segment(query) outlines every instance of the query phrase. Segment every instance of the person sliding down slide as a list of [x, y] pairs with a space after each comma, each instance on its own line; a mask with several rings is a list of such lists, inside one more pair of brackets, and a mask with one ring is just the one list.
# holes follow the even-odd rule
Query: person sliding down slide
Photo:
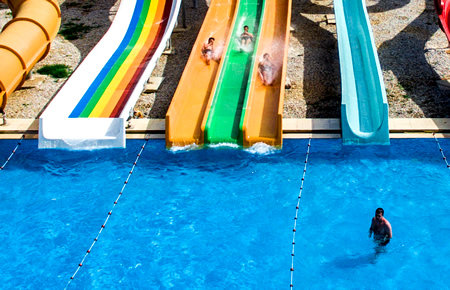
[[246, 24], [244, 27], [244, 31], [241, 35], [240, 37], [241, 43], [241, 47], [247, 46], [252, 43], [253, 39], [254, 39], [254, 35], [248, 32], [249, 28]]
[[274, 73], [275, 67], [271, 61], [270, 56], [267, 52], [263, 55], [263, 59], [258, 65], [258, 72], [261, 79], [264, 85], [268, 86], [272, 85], [274, 78]]
[[208, 40], [208, 42], [203, 44], [201, 51], [202, 52], [202, 56], [204, 59], [207, 65], [209, 65], [211, 60], [215, 58], [214, 55], [214, 46], [215, 38], [211, 37]]

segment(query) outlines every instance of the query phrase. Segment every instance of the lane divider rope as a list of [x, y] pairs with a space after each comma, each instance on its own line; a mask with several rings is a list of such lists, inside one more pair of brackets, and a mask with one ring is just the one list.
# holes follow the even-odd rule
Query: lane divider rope
[[12, 157], [16, 152], [18, 148], [22, 143], [23, 139], [24, 139], [25, 135], [22, 135], [22, 136], [13, 150], [7, 159], [4, 163], [0, 168], [0, 170], [3, 170], [8, 163]]
[[140, 150], [124, 183], [121, 190], [118, 195], [113, 204], [111, 209], [110, 210], [107, 214], [107, 216], [104, 222], [101, 226], [99, 231], [98, 232], [91, 245], [88, 249], [84, 255], [82, 259], [72, 276], [71, 276], [64, 289], [67, 289], [70, 284], [73, 280], [83, 265], [87, 257], [91, 252], [91, 251], [95, 244], [98, 240], [100, 235], [103, 231], [108, 221], [111, 216], [113, 210], [118, 203], [118, 202], [124, 191], [126, 186], [127, 185], [132, 174], [143, 151], [149, 140], [149, 139], [146, 135], [146, 138], [144, 144], [142, 145]]
[[302, 176], [300, 189], [299, 194], [297, 198], [297, 202], [294, 220], [293, 233], [292, 245], [291, 260], [291, 269], [290, 267], [291, 274], [290, 289], [292, 290], [293, 288], [293, 280], [294, 268], [295, 240], [297, 223], [299, 211], [300, 201], [302, 194], [304, 182], [306, 174], [307, 166], [310, 150], [311, 142], [311, 138], [310, 138], [308, 143], [306, 155], [304, 163], [303, 175]]
[[446, 164], [447, 168], [450, 169], [450, 166], [446, 157], [444, 153], [443, 149], [442, 149], [439, 141], [435, 135], [435, 133], [433, 133], [433, 136], [441, 153], [443, 159]]

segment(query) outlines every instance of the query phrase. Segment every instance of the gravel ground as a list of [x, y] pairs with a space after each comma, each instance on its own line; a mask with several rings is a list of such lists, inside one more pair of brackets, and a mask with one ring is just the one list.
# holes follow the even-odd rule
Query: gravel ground
[[[445, 36], [438, 26], [432, 0], [366, 0], [381, 65], [389, 103], [389, 116], [399, 118], [425, 118], [450, 117], [450, 94], [439, 90], [436, 81], [440, 79], [450, 79], [450, 57]], [[333, 0], [293, 0], [292, 19], [291, 25], [293, 29], [291, 35], [288, 59], [287, 75], [292, 85], [291, 89], [285, 91], [284, 118], [340, 118], [340, 80], [336, 33], [336, 25], [327, 23], [327, 15], [333, 15]], [[60, 34], [55, 38], [49, 55], [32, 69], [32, 78], [37, 76], [36, 70], [47, 64], [65, 64], [74, 69], [101, 38], [109, 27], [121, 0], [99, 0], [95, 1], [75, 0], [60, 1], [62, 14], [62, 27], [70, 23], [79, 23], [89, 26], [90, 30], [75, 40], [65, 40]], [[161, 76], [165, 78], [157, 93], [143, 94], [135, 106], [147, 117], [156, 118], [164, 118], [207, 10], [208, 4], [206, 0], [198, 0], [198, 8], [190, 8], [192, 1], [186, 1], [186, 20], [188, 30], [172, 34], [172, 44], [174, 53], [162, 56], [151, 76]], [[6, 109], [9, 118], [37, 118], [64, 82], [65, 78], [58, 80], [45, 76], [40, 84], [21, 88], [9, 97]], [[0, 4], [0, 28], [12, 17], [6, 5]], [[179, 27], [183, 26], [180, 12]]]

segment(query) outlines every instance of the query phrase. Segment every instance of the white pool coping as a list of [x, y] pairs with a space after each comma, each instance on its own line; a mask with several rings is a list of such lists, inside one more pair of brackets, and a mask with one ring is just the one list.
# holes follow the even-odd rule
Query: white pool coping
[[[389, 124], [390, 138], [432, 138], [434, 132], [437, 138], [450, 138], [450, 118], [389, 118]], [[340, 129], [340, 119], [319, 119], [283, 119], [283, 138], [290, 139], [319, 138], [341, 138]], [[151, 139], [165, 139], [165, 119], [131, 119], [131, 128], [126, 129], [127, 139], [143, 139], [147, 136]], [[0, 126], [0, 139], [20, 139], [24, 134], [26, 139], [38, 139], [39, 119], [9, 119], [7, 125]]]

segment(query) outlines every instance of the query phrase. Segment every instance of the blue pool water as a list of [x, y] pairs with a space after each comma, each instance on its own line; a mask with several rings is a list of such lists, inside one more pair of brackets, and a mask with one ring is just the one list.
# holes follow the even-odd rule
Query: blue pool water
[[[147, 145], [130, 180], [103, 233], [70, 286], [75, 289], [114, 288], [289, 289], [290, 278], [292, 229], [308, 140], [286, 140], [282, 151], [264, 155], [233, 149], [211, 149], [186, 152], [172, 152], [164, 149], [164, 142], [151, 140]], [[359, 288], [414, 288], [441, 289], [450, 286], [450, 185], [450, 174], [433, 139], [391, 140], [392, 145], [384, 147], [343, 147], [340, 140], [315, 140], [311, 141], [311, 150], [302, 196], [296, 237], [294, 283], [296, 289]], [[128, 141], [127, 150], [106, 150], [87, 152], [38, 150], [36, 141], [24, 142], [6, 168], [0, 172], [0, 238], [2, 249], [0, 253], [0, 283], [3, 288], [64, 288], [100, 228], [120, 191], [143, 141]], [[368, 228], [376, 207], [385, 208], [385, 216], [392, 224], [394, 238], [384, 250], [379, 251], [368, 237]], [[0, 160], [5, 160], [17, 141], [0, 141]], [[450, 154], [450, 139], [440, 139], [444, 151]]]

